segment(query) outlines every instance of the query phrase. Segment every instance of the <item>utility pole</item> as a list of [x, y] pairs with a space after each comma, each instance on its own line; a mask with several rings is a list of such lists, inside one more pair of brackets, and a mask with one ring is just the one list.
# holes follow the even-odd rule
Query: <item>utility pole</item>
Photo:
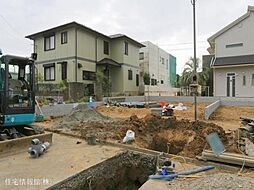
[[191, 0], [191, 4], [193, 5], [193, 30], [194, 46], [194, 64], [193, 81], [194, 97], [194, 113], [195, 123], [197, 120], [197, 90], [198, 86], [197, 71], [197, 67], [196, 62], [197, 64], [196, 57], [196, 15], [195, 11], [196, 0]]

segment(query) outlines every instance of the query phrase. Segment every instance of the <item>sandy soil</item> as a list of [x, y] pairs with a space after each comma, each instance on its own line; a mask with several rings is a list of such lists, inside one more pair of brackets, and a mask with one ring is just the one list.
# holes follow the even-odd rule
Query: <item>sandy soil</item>
[[[211, 117], [209, 121], [221, 126], [222, 127], [226, 130], [232, 129], [232, 130], [236, 129], [240, 127], [240, 117], [247, 117], [254, 118], [254, 107], [247, 107], [225, 106], [221, 106]], [[115, 107], [111, 107], [101, 106], [97, 108], [98, 113], [99, 112], [103, 115], [108, 116], [114, 118], [128, 118], [132, 115], [134, 114], [138, 116], [138, 118], [144, 118], [146, 115], [151, 113], [150, 109], [144, 108], [137, 108]], [[175, 109], [174, 114], [177, 119], [187, 119], [193, 121], [194, 119], [194, 104], [190, 102], [183, 102], [184, 106], [187, 106], [187, 110], [180, 111]], [[198, 119], [200, 120], [204, 120], [204, 111], [205, 107], [209, 105], [211, 103], [198, 103]], [[180, 102], [168, 102], [171, 104], [177, 105]]]
[[118, 107], [112, 107], [100, 106], [96, 108], [98, 112], [99, 112], [105, 116], [108, 116], [114, 118], [128, 118], [132, 115], [134, 114], [137, 115], [138, 118], [144, 118], [146, 115], [151, 113], [150, 109], [146, 108], [136, 108]]
[[215, 123], [221, 126], [226, 130], [232, 129], [236, 129], [240, 127], [240, 117], [254, 118], [254, 107], [245, 107], [227, 106], [222, 106], [218, 109], [217, 109], [215, 113], [211, 116], [210, 121]]
[[[93, 146], [89, 145], [84, 141], [76, 138], [72, 138], [61, 135], [55, 134], [53, 136], [53, 145], [49, 148], [48, 152], [36, 159], [30, 158], [28, 153], [24, 152], [0, 158], [0, 189], [3, 190], [18, 189], [23, 190], [27, 189], [36, 190], [44, 189], [72, 175], [107, 159], [114, 156], [122, 151], [121, 149], [114, 147], [105, 146], [97, 145]], [[40, 180], [46, 179], [46, 182], [39, 185], [25, 184], [27, 183], [20, 184], [20, 179], [29, 180], [31, 179]], [[10, 179], [12, 184], [8, 185], [6, 179]], [[16, 180], [18, 185], [16, 186], [13, 182], [13, 180]], [[77, 141], [82, 142], [77, 145]]]

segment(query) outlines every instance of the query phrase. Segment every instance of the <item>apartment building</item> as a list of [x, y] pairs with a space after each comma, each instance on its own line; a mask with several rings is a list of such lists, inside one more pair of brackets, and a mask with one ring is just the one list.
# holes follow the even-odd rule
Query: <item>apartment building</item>
[[[173, 91], [173, 88], [175, 84], [176, 76], [176, 58], [165, 51], [156, 45], [148, 41], [144, 42], [141, 43], [146, 47], [141, 48], [140, 51], [139, 55], [140, 65], [140, 82], [141, 80], [140, 90], [151, 95], [172, 95]], [[144, 77], [147, 73], [150, 77], [150, 86], [149, 84], [145, 84], [144, 79]]]
[[36, 66], [38, 70], [38, 74], [44, 79], [39, 82], [43, 88], [48, 93], [57, 88], [57, 84], [61, 81], [64, 81], [68, 87], [68, 97], [75, 98], [83, 97], [85, 91], [91, 94], [95, 93], [96, 81], [96, 74], [99, 70], [105, 75], [110, 87], [107, 91], [103, 90], [103, 95], [137, 95], [139, 88], [139, 49], [144, 46], [144, 45], [125, 35], [120, 34], [108, 36], [85, 26], [75, 22], [69, 23], [42, 31], [26, 36], [26, 37], [34, 41], [34, 52], [38, 53], [38, 58], [36, 62]]

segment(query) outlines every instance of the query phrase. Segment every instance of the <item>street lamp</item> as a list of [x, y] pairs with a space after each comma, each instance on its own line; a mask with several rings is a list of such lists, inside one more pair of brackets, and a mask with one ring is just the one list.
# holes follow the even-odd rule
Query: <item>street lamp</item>
[[195, 10], [196, 0], [191, 0], [191, 4], [193, 5], [193, 30], [194, 46], [194, 68], [192, 86], [194, 90], [194, 113], [195, 123], [197, 120], [197, 92], [198, 84], [197, 73], [196, 56], [196, 19]]

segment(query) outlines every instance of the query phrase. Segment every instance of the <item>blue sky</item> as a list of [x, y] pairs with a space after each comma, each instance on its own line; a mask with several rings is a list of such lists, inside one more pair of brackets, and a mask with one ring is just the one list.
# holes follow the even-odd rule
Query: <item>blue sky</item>
[[[181, 73], [185, 63], [193, 54], [192, 11], [192, 6], [189, 0], [113, 0], [103, 1], [105, 0], [74, 0], [70, 1], [58, 0], [45, 0], [41, 1], [23, 0], [1, 0], [0, 13], [0, 47], [5, 54], [16, 54], [24, 56], [29, 56], [33, 49], [32, 45], [32, 41], [24, 38], [24, 36], [46, 29], [69, 22], [75, 21], [85, 25], [107, 35], [118, 33], [123, 33], [139, 41], [150, 41], [177, 57], [177, 72]], [[197, 54], [199, 58], [208, 53], [206, 50], [208, 46], [207, 38], [234, 20], [246, 13], [248, 5], [254, 5], [253, 0], [197, 0]]]

